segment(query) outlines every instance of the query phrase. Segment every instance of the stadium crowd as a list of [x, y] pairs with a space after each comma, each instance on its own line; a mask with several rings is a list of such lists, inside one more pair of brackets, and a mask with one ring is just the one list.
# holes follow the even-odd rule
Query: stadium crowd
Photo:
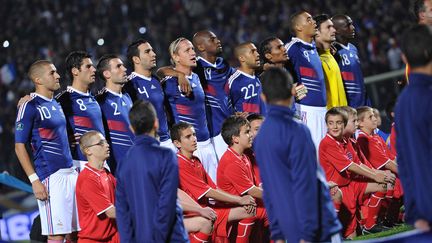
[[[340, 242], [342, 238], [352, 239], [359, 233], [368, 234], [387, 230], [405, 220], [399, 211], [405, 191], [400, 180], [412, 190], [405, 173], [398, 170], [395, 127], [408, 140], [416, 138], [401, 132], [407, 121], [397, 115], [390, 135], [378, 130], [380, 115], [373, 109], [364, 84], [364, 73], [400, 68], [403, 63], [396, 60], [400, 53], [394, 38], [376, 33], [388, 19], [383, 18], [380, 24], [362, 15], [362, 22], [354, 22], [354, 16], [314, 14], [315, 8], [333, 13], [340, 5], [319, 4], [290, 9], [280, 2], [273, 3], [278, 12], [252, 17], [251, 11], [266, 7], [261, 3], [243, 2], [239, 7], [238, 28], [235, 32], [224, 25], [209, 31], [200, 17], [209, 13], [200, 2], [189, 1], [157, 5], [169, 7], [177, 13], [186, 13], [172, 22], [168, 19], [163, 31], [156, 31], [151, 14], [144, 28], [133, 20], [141, 15], [135, 3], [87, 2], [69, 6], [42, 1], [41, 6], [80, 12], [79, 7], [96, 9], [96, 16], [107, 11], [112, 18], [100, 24], [114, 27], [103, 37], [98, 36], [102, 30], [84, 25], [74, 25], [76, 33], [71, 34], [55, 28], [46, 31], [62, 36], [51, 44], [51, 38], [44, 36], [33, 62], [20, 66], [11, 61], [3, 67], [4, 87], [18, 87], [18, 93], [5, 89], [6, 112], [18, 109], [15, 121], [9, 128], [10, 135], [15, 134], [15, 152], [38, 200], [42, 232], [50, 242], [63, 242], [65, 235], [78, 231], [79, 242], [132, 242], [228, 242], [269, 242], [308, 242], [323, 241]], [[429, 74], [430, 57], [425, 43], [432, 36], [428, 28], [419, 24], [409, 32], [427, 38], [416, 47], [407, 44], [414, 38], [407, 34], [403, 38], [405, 60], [410, 66], [410, 91], [416, 93]], [[429, 229], [428, 220], [415, 205], [408, 204], [409, 222], [423, 229]], [[51, 11], [40, 11], [45, 27], [62, 26], [55, 20], [69, 15], [58, 10], [56, 17]], [[413, 153], [398, 142], [397, 150], [404, 164]], [[393, 12], [403, 8], [402, 2], [384, 2]], [[93, 38], [100, 48], [81, 48], [90, 44], [81, 31]], [[165, 45], [154, 36], [161, 33], [170, 33], [160, 38], [171, 41]], [[429, 8], [418, 9], [421, 24]], [[210, 15], [222, 22], [227, 11]], [[191, 33], [177, 32], [194, 22]], [[164, 54], [166, 48], [171, 65], [163, 65]], [[136, 27], [142, 35], [127, 34]], [[414, 202], [414, 192], [410, 191], [407, 201]], [[406, 105], [397, 104], [397, 110], [406, 111]], [[121, 55], [107, 54], [112, 47]], [[223, 9], [227, 6], [215, 4], [214, 9]], [[418, 48], [426, 48], [426, 55], [419, 52]], [[259, 23], [268, 24], [264, 32]], [[313, 11], [295, 11], [307, 7]], [[222, 57], [228, 52], [234, 54], [228, 58]], [[76, 241], [73, 233], [67, 241]], [[3, 45], [17, 43], [12, 39]], [[295, 210], [309, 212], [300, 215]], [[284, 23], [282, 34], [279, 22]], [[388, 115], [394, 115], [392, 106]], [[385, 45], [380, 39], [389, 40]], [[77, 204], [73, 199], [76, 191]]]

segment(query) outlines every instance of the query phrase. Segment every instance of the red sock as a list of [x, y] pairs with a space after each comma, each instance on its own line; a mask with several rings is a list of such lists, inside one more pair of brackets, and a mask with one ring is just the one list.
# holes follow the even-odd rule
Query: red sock
[[190, 233], [189, 236], [190, 243], [199, 243], [208, 242], [210, 235], [206, 234], [202, 232], [197, 232], [195, 233]]
[[249, 241], [249, 237], [251, 233], [253, 225], [254, 225], [255, 218], [249, 218], [239, 221], [237, 229], [237, 232], [236, 243], [248, 243]]
[[366, 218], [365, 219], [365, 228], [368, 229], [372, 228], [376, 223], [376, 220], [380, 209], [381, 203], [384, 198], [386, 194], [386, 192], [375, 192], [370, 195], [370, 198], [367, 204], [368, 208], [368, 213]]

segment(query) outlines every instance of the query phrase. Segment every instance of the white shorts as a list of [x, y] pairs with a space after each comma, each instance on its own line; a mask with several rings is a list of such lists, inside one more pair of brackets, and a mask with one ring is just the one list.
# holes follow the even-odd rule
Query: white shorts
[[216, 136], [211, 138], [211, 142], [214, 147], [217, 156], [217, 160], [220, 161], [221, 158], [228, 148], [228, 146], [223, 139], [221, 133]]
[[75, 193], [75, 189], [78, 173], [74, 167], [61, 169], [59, 170], [42, 181], [48, 191], [49, 199], [45, 200], [46, 201], [37, 200], [40, 214], [42, 231], [42, 235], [58, 235], [67, 234], [80, 230], [78, 218], [78, 213]]
[[217, 172], [218, 162], [216, 153], [212, 144], [209, 139], [207, 140], [202, 142], [198, 142], [198, 148], [193, 154], [200, 159], [201, 162], [205, 170], [209, 175], [215, 184], [216, 182]]
[[327, 132], [327, 127], [325, 121], [325, 115], [327, 111], [326, 107], [319, 107], [309, 106], [303, 105], [296, 103], [296, 111], [299, 116], [304, 124], [309, 128], [311, 135], [313, 141], [316, 149], [318, 152], [320, 142], [325, 136]]
[[168, 148], [173, 150], [174, 153], [177, 153], [178, 151], [178, 150], [173, 143], [171, 139], [168, 139], [168, 140], [161, 142], [160, 141], [160, 146]]

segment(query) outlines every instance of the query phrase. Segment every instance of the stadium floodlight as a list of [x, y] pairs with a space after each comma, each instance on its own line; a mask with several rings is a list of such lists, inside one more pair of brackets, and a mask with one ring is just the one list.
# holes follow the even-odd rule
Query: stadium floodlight
[[147, 30], [146, 27], [143, 26], [139, 28], [139, 33], [141, 34], [145, 34]]
[[8, 48], [10, 44], [8, 40], [5, 40], [3, 43], [3, 47], [6, 48]]
[[97, 43], [99, 46], [103, 46], [104, 44], [104, 39], [103, 38], [99, 38], [97, 41]]

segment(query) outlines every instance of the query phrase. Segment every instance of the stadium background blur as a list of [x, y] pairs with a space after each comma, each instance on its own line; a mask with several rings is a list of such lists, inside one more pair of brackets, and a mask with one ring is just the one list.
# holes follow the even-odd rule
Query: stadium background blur
[[[236, 67], [231, 50], [236, 44], [250, 40], [257, 44], [267, 36], [276, 36], [286, 42], [292, 38], [288, 30], [289, 15], [303, 8], [313, 15], [321, 13], [334, 14], [343, 13], [352, 17], [356, 30], [356, 44], [359, 50], [365, 77], [389, 71], [403, 68], [396, 39], [413, 21], [409, 12], [409, 2], [397, 0], [325, 0], [306, 0], [302, 1], [284, 0], [251, 1], [227, 0], [220, 1], [212, 0], [148, 0], [144, 1], [122, 0], [78, 0], [74, 1], [58, 0], [2, 0], [0, 12], [0, 173], [4, 171], [27, 182], [26, 177], [14, 153], [14, 126], [17, 100], [35, 89], [26, 74], [29, 65], [37, 59], [48, 59], [53, 61], [62, 77], [62, 87], [67, 85], [64, 79], [64, 59], [71, 50], [85, 50], [92, 54], [95, 65], [100, 56], [106, 53], [116, 53], [121, 55], [124, 61], [127, 45], [138, 37], [148, 39], [158, 54], [158, 66], [168, 65], [168, 44], [180, 35], [190, 39], [195, 31], [207, 28], [211, 29], [221, 39], [224, 50], [224, 56]], [[400, 88], [396, 81], [403, 78], [387, 80], [366, 86], [373, 105], [381, 110], [398, 94]], [[10, 188], [0, 184], [0, 193], [9, 192]], [[384, 118], [384, 131], [388, 130], [389, 120]]]

